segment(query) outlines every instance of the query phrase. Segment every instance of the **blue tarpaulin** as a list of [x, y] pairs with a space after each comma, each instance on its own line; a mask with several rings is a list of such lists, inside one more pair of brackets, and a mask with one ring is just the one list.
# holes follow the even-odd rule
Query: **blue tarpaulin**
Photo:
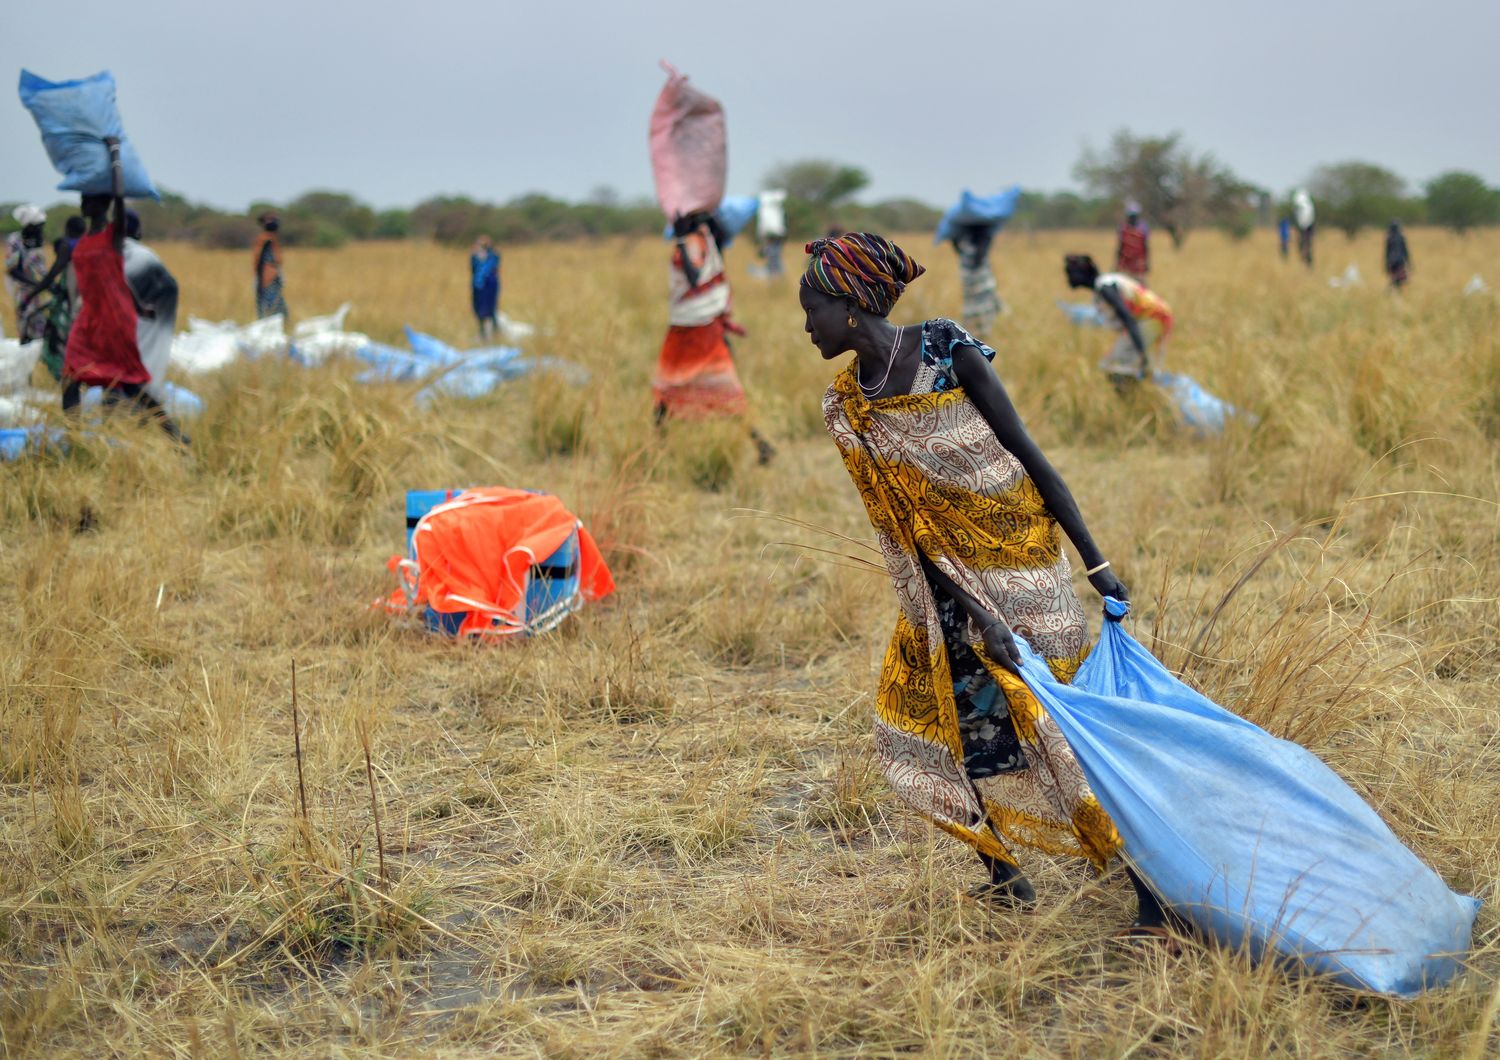
[[941, 243], [952, 239], [958, 226], [969, 224], [999, 225], [1013, 215], [1022, 190], [1018, 184], [989, 197], [977, 196], [967, 188], [963, 190], [958, 201], [943, 214], [935, 234], [935, 243]]
[[86, 194], [111, 194], [113, 186], [109, 154], [103, 139], [110, 137], [119, 139], [125, 197], [160, 199], [133, 145], [125, 135], [116, 102], [116, 84], [108, 70], [84, 79], [54, 83], [22, 69], [19, 86], [20, 99], [36, 121], [51, 162], [64, 178], [58, 189]]
[[[1178, 680], [1116, 622], [1106, 622], [1098, 643], [1070, 686], [1058, 682], [1041, 659], [1024, 647], [1023, 678], [1066, 736], [1095, 794], [1118, 828], [1127, 858], [1169, 909], [1221, 944], [1246, 949], [1255, 959], [1277, 959], [1360, 989], [1406, 997], [1448, 981], [1461, 971], [1480, 901], [1451, 891], [1344, 781], [1306, 749], [1272, 735], [1219, 706]], [[1124, 615], [1127, 605], [1108, 599], [1111, 614]]]

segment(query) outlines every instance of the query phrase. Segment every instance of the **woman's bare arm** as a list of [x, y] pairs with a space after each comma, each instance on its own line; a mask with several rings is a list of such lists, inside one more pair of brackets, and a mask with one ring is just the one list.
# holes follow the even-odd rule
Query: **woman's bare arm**
[[[975, 346], [963, 344], [953, 347], [952, 354], [954, 373], [969, 399], [990, 426], [1001, 445], [1015, 456], [1032, 480], [1049, 511], [1077, 550], [1087, 570], [1097, 567], [1107, 559], [1094, 541], [1067, 485], [1028, 433], [1020, 416], [994, 369]], [[1127, 589], [1107, 567], [1090, 577], [1090, 584], [1102, 595], [1128, 599]]]

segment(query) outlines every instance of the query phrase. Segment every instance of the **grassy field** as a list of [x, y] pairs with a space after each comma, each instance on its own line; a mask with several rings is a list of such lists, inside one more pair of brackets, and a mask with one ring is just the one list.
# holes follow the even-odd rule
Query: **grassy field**
[[[415, 408], [412, 386], [361, 387], [350, 364], [244, 363], [188, 382], [209, 402], [189, 454], [126, 422], [58, 457], [0, 466], [0, 802], [0, 1052], [16, 1056], [346, 1054], [1141, 1056], [1492, 1055], [1500, 1048], [1500, 943], [1492, 904], [1480, 914], [1470, 975], [1410, 1003], [1361, 998], [1202, 947], [1173, 958], [1119, 949], [1107, 937], [1132, 911], [1124, 880], [1023, 851], [1042, 903], [1030, 914], [990, 911], [961, 897], [981, 876], [969, 853], [893, 800], [870, 759], [871, 695], [896, 606], [884, 578], [828, 559], [831, 534], [872, 537], [818, 410], [831, 371], [806, 341], [794, 288], [748, 278], [749, 247], [730, 254], [739, 315], [752, 334], [736, 348], [757, 421], [781, 452], [760, 469], [740, 424], [651, 428], [648, 382], [665, 322], [663, 246], [645, 242], [506, 248], [504, 309], [545, 329], [530, 350], [579, 360], [594, 374], [586, 389], [534, 377], [483, 400]], [[1013, 308], [996, 326], [997, 367], [1137, 601], [1136, 635], [1219, 702], [1322, 755], [1454, 888], [1491, 899], [1500, 865], [1500, 304], [1459, 290], [1500, 251], [1500, 235], [1410, 234], [1419, 270], [1404, 299], [1380, 289], [1378, 236], [1324, 238], [1317, 272], [1279, 261], [1268, 234], [1237, 245], [1199, 233], [1178, 254], [1162, 245], [1155, 282], [1181, 321], [1168, 362], [1264, 420], [1207, 442], [1180, 435], [1162, 406], [1116, 398], [1094, 370], [1107, 333], [1070, 328], [1058, 311], [1065, 249], [1108, 254], [1108, 235], [1005, 235], [995, 248], [1001, 291]], [[615, 567], [618, 595], [530, 643], [458, 647], [401, 626], [369, 606], [391, 587], [384, 561], [403, 546], [405, 488], [499, 483], [554, 491], [587, 521]], [[350, 326], [393, 341], [405, 322], [462, 345], [470, 334], [463, 252], [406, 244], [288, 253], [287, 299], [304, 316], [354, 301]], [[184, 315], [249, 318], [250, 256], [162, 246], [183, 287]], [[914, 236], [907, 245], [931, 268], [896, 310], [898, 321], [958, 312], [953, 253]], [[294, 659], [307, 817], [302, 819], [291, 710]], [[1367, 285], [1335, 291], [1324, 280], [1355, 261]]]

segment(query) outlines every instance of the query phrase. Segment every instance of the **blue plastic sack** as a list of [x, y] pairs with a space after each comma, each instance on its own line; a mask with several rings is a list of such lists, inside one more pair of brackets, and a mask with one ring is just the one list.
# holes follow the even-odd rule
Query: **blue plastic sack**
[[1076, 326], [1106, 327], [1109, 322], [1101, 315], [1096, 304], [1092, 301], [1081, 303], [1076, 303], [1058, 299], [1056, 304], [1068, 318], [1070, 323]]
[[[202, 414], [205, 406], [202, 398], [195, 393], [167, 380], [160, 388], [159, 400], [168, 415], [176, 419], [193, 418]], [[97, 386], [91, 386], [84, 389], [81, 395], [81, 405], [85, 408], [98, 408], [104, 405], [105, 389]]]
[[999, 225], [1011, 217], [1015, 210], [1021, 193], [1020, 185], [1015, 185], [1005, 190], [988, 197], [977, 196], [968, 189], [963, 190], [958, 201], [943, 214], [935, 233], [934, 243], [941, 243], [952, 239], [958, 226], [969, 224]]
[[29, 427], [0, 429], [0, 461], [9, 462], [18, 460], [30, 453], [39, 452], [49, 447], [57, 447], [66, 448], [66, 434], [61, 428], [50, 428], [44, 425], [33, 425]]
[[443, 373], [416, 394], [415, 399], [419, 406], [425, 406], [437, 397], [442, 396], [472, 399], [484, 396], [494, 391], [505, 380], [501, 373], [481, 365], [461, 365]]
[[362, 383], [400, 382], [421, 379], [433, 370], [433, 363], [410, 352], [380, 343], [370, 342], [356, 350], [354, 356], [358, 359], [370, 364], [371, 368], [356, 376], [355, 381]]
[[1184, 425], [1199, 435], [1221, 435], [1230, 417], [1242, 417], [1253, 426], [1259, 422], [1257, 417], [1226, 402], [1209, 392], [1191, 377], [1177, 373], [1155, 372], [1151, 379], [1167, 393]]
[[[1108, 622], [1072, 685], [1059, 683], [1041, 659], [1024, 647], [1023, 678], [1064, 732], [1098, 799], [1119, 830], [1127, 858], [1167, 907], [1225, 946], [1246, 948], [1253, 957], [1285, 960], [1358, 989], [1409, 997], [1454, 978], [1468, 950], [1479, 900], [1455, 893], [1393, 834], [1377, 814], [1317, 757], [1225, 710], [1179, 681], [1116, 622]], [[1111, 614], [1124, 615], [1127, 605], [1107, 599]]]
[[[728, 247], [733, 241], [757, 216], [759, 209], [759, 196], [730, 196], [725, 198], [715, 210], [714, 215], [724, 235], [721, 250]], [[673, 234], [672, 225], [669, 221], [663, 228], [663, 238], [671, 239]]]
[[106, 136], [119, 139], [125, 197], [160, 199], [132, 143], [125, 136], [116, 101], [116, 83], [108, 70], [84, 79], [54, 83], [22, 69], [19, 85], [20, 100], [36, 121], [51, 162], [64, 178], [57, 188], [87, 194], [112, 194], [113, 184], [108, 150], [103, 141]]
[[759, 196], [730, 196], [725, 198], [716, 211], [716, 216], [725, 236], [723, 246], [728, 247], [733, 239], [755, 219], [759, 210]]
[[407, 325], [404, 330], [408, 342], [414, 355], [434, 365], [449, 365], [457, 363], [463, 356], [457, 349], [429, 335], [417, 331]]

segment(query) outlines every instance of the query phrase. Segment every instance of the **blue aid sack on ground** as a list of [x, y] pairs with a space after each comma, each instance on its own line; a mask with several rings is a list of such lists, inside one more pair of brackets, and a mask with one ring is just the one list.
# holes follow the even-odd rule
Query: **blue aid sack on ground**
[[1253, 427], [1259, 422], [1258, 417], [1238, 408], [1209, 392], [1193, 378], [1182, 374], [1157, 371], [1152, 375], [1153, 381], [1165, 391], [1185, 426], [1199, 435], [1217, 435], [1223, 432], [1230, 418], [1241, 417]]
[[119, 139], [125, 197], [160, 199], [133, 145], [125, 136], [116, 101], [116, 84], [108, 70], [84, 79], [54, 83], [22, 69], [19, 86], [20, 99], [36, 121], [51, 162], [64, 178], [57, 188], [84, 194], [112, 194], [113, 187], [109, 153], [103, 139], [110, 137]]
[[[1392, 833], [1376, 812], [1315, 755], [1226, 711], [1178, 680], [1116, 622], [1108, 622], [1072, 685], [1062, 685], [1028, 649], [1022, 675], [1068, 739], [1100, 803], [1117, 824], [1127, 858], [1169, 908], [1226, 947], [1245, 947], [1254, 958], [1291, 962], [1357, 989], [1407, 997], [1447, 982], [1462, 970], [1480, 901], [1454, 892]], [[1112, 614], [1123, 614], [1126, 606], [1111, 599]]]

